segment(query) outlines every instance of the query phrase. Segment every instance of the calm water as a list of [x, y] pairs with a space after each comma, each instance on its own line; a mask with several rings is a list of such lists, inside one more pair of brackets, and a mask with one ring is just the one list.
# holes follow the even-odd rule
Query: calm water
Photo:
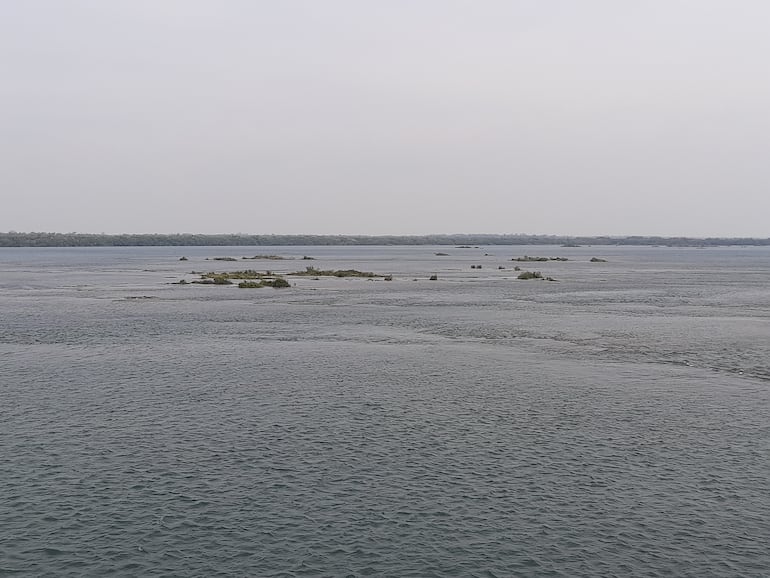
[[[769, 576], [770, 567], [770, 248], [448, 247], [175, 248], [0, 249], [0, 576]], [[189, 272], [252, 268], [280, 272], [299, 271], [309, 264], [322, 269], [352, 268], [394, 275], [393, 281], [302, 277], [283, 290], [170, 284], [197, 277]], [[205, 257], [276, 254], [295, 259], [227, 263]], [[516, 265], [554, 277], [557, 282], [516, 280]], [[525, 255], [568, 257], [567, 262], [515, 263], [509, 259]]]

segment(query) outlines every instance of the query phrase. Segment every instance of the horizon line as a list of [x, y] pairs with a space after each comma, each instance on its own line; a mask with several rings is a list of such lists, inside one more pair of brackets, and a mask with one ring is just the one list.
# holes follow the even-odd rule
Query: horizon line
[[319, 238], [330, 237], [394, 238], [464, 237], [534, 237], [567, 238], [626, 239], [638, 238], [711, 240], [716, 239], [745, 239], [770, 240], [770, 237], [751, 235], [694, 235], [678, 234], [674, 235], [654, 234], [573, 234], [551, 233], [501, 233], [479, 232], [459, 232], [445, 233], [441, 232], [425, 233], [379, 233], [375, 234], [363, 233], [262, 233], [228, 232], [205, 233], [188, 231], [184, 232], [131, 232], [109, 233], [104, 232], [56, 231], [23, 231], [9, 230], [0, 232], [1, 236], [24, 236], [39, 235], [58, 236], [62, 235], [75, 236], [113, 237], [130, 236], [200, 236], [219, 237], [223, 236], [244, 237], [315, 237]]

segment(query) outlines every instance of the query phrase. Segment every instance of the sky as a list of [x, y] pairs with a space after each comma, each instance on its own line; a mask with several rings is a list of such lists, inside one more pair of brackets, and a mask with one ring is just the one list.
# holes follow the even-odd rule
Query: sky
[[0, 0], [0, 232], [333, 234], [402, 235], [453, 233], [770, 237], [770, 1], [755, 0]]

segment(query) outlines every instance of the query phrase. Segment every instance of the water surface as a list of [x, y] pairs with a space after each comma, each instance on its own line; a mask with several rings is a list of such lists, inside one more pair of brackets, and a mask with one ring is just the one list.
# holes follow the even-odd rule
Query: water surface
[[[441, 247], [316, 247], [0, 249], [0, 575], [59, 576], [516, 576], [765, 576], [770, 562], [770, 248], [562, 247], [486, 247], [464, 249]], [[287, 273], [310, 265], [322, 269], [357, 269], [392, 275], [394, 281], [298, 277], [284, 290], [172, 284], [196, 271], [256, 269]], [[555, 282], [516, 280], [515, 265], [553, 277]], [[569, 261], [511, 262], [524, 254], [567, 257]], [[281, 254], [278, 261], [239, 260], [257, 254]], [[236, 256], [237, 263], [210, 260], [219, 256]]]

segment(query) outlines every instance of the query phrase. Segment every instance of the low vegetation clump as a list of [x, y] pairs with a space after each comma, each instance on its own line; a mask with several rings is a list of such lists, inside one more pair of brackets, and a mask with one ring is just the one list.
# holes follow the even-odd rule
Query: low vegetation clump
[[302, 260], [315, 260], [315, 258], [310, 256], [304, 256], [303, 255]]
[[434, 274], [429, 277], [429, 280], [434, 281], [436, 281], [438, 278], [436, 274]]
[[251, 257], [242, 257], [243, 260], [284, 260], [287, 258], [282, 256], [276, 255], [256, 255]]
[[285, 279], [281, 277], [276, 277], [273, 279], [262, 279], [258, 281], [241, 281], [238, 285], [239, 288], [255, 289], [264, 287], [283, 288], [290, 287], [290, 283]]
[[180, 257], [179, 261], [187, 261], [188, 259], [187, 257], [183, 256], [181, 257]]
[[368, 278], [381, 277], [381, 275], [377, 275], [371, 272], [365, 272], [353, 269], [341, 270], [321, 270], [311, 266], [307, 266], [305, 271], [298, 271], [293, 273], [289, 273], [289, 275], [305, 276], [322, 277], [320, 276], [349, 277], [359, 277]]
[[449, 256], [449, 254], [442, 252], [436, 252], [435, 255], [438, 256]]
[[353, 269], [348, 269], [346, 270], [336, 270], [332, 272], [332, 275], [336, 277], [359, 277], [372, 278], [378, 276], [371, 272], [365, 272]]
[[[215, 258], [211, 258], [211, 260], [220, 261], [229, 261], [233, 262], [237, 261], [237, 259], [233, 257], [213, 257]], [[206, 259], [209, 260], [209, 258]]]
[[520, 273], [517, 278], [525, 280], [534, 279], [541, 279], [543, 278], [542, 274], [538, 271], [530, 272], [532, 271], [525, 271]]
[[590, 262], [595, 262], [593, 263], [600, 262], [607, 262], [607, 260], [605, 259], [594, 257], [593, 256], [590, 260]]
[[231, 285], [232, 281], [225, 276], [219, 275], [220, 276], [208, 277], [203, 277], [200, 279], [191, 281], [191, 283], [200, 284], [223, 285]]

